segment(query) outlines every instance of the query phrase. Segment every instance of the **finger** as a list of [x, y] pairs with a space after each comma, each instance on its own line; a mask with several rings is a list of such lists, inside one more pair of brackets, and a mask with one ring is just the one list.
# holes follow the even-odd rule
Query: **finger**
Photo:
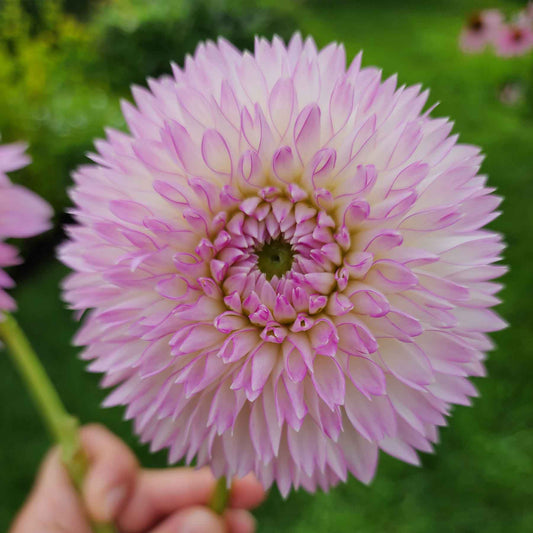
[[226, 533], [226, 528], [223, 518], [204, 507], [191, 507], [186, 509], [179, 511], [167, 519], [161, 524], [151, 531], [151, 533]]
[[[169, 515], [180, 509], [196, 505], [207, 505], [212, 497], [216, 481], [209, 468], [196, 469], [190, 468], [174, 468], [161, 470], [142, 470], [139, 475], [135, 490], [126, 506], [118, 516], [118, 524], [127, 533], [135, 533], [143, 531], [151, 526], [164, 516]], [[250, 475], [240, 479], [235, 479], [232, 486], [229, 505], [233, 507], [252, 508], [256, 506], [264, 499], [265, 493], [262, 487], [254, 476]]]
[[142, 532], [156, 523], [162, 518], [182, 508], [207, 504], [214, 490], [215, 480], [209, 468], [196, 469], [190, 468], [174, 468], [161, 470], [141, 470], [135, 489], [126, 506], [118, 516], [119, 528], [127, 533], [135, 533]]
[[260, 483], [253, 474], [249, 474], [242, 478], [233, 480], [230, 496], [230, 507], [236, 508], [251, 509], [256, 507], [265, 499], [266, 495], [265, 491]]
[[68, 532], [91, 533], [85, 518], [86, 514], [82, 504], [61, 461], [59, 449], [55, 448], [49, 452], [41, 466], [33, 489], [27, 501], [12, 525], [11, 533], [63, 533]]
[[95, 522], [112, 522], [117, 516], [126, 503], [127, 499], [134, 491], [137, 475], [139, 470], [137, 460], [129, 448], [117, 437], [100, 425], [92, 424], [82, 428], [80, 433], [82, 446], [88, 457], [90, 465], [84, 481], [82, 490], [84, 502], [91, 517]]
[[252, 515], [247, 511], [243, 509], [229, 509], [224, 514], [224, 518], [227, 530], [230, 533], [254, 533], [256, 529], [256, 521]]

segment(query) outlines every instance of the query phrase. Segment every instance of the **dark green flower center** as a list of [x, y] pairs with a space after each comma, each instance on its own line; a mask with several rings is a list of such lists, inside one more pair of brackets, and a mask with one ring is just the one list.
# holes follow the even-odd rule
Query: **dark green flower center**
[[483, 21], [480, 14], [479, 13], [475, 13], [470, 17], [468, 25], [469, 25], [470, 29], [476, 32], [478, 32], [482, 30], [484, 26]]
[[256, 252], [258, 257], [258, 267], [266, 276], [269, 281], [274, 276], [280, 277], [288, 271], [290, 270], [293, 262], [293, 253], [291, 245], [280, 237], [263, 245], [261, 249]]

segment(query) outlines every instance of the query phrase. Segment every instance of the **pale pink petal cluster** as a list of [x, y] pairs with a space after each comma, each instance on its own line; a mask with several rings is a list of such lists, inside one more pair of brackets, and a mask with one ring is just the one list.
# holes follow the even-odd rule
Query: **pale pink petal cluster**
[[3, 290], [14, 286], [13, 281], [3, 269], [20, 262], [16, 248], [3, 242], [8, 238], [24, 238], [33, 236], [47, 230], [50, 226], [51, 209], [42, 199], [22, 186], [14, 185], [8, 178], [7, 173], [22, 168], [31, 161], [26, 154], [26, 145], [22, 143], [0, 145], [0, 311], [13, 311], [16, 306], [14, 300]]
[[398, 87], [396, 75], [383, 81], [378, 68], [361, 68], [359, 54], [347, 69], [344, 48], [334, 43], [318, 52], [314, 41], [295, 35], [287, 46], [278, 38], [257, 40], [254, 53], [242, 53], [224, 40], [201, 44], [182, 69], [173, 65], [173, 76], [148, 81], [149, 89], [133, 88], [135, 103], [122, 106], [131, 133], [108, 130], [106, 140], [97, 141], [93, 163], [77, 169], [72, 196], [77, 224], [69, 228], [70, 240], [61, 249], [61, 259], [75, 271], [65, 282], [65, 297], [75, 311], [88, 313], [76, 339], [92, 371], [105, 373], [102, 386], [114, 388], [105, 405], [127, 405], [126, 417], [135, 421], [135, 430], [153, 451], [169, 448], [169, 459], [210, 465], [216, 476], [241, 476], [254, 471], [266, 488], [275, 482], [285, 495], [294, 487], [325, 489], [347, 478], [349, 472], [367, 484], [374, 475], [380, 449], [407, 462], [418, 464], [417, 450], [430, 452], [453, 404], [467, 405], [477, 393], [468, 376], [483, 376], [486, 353], [493, 345], [487, 334], [506, 325], [492, 310], [500, 285], [492, 281], [506, 270], [496, 263], [504, 247], [501, 236], [483, 227], [496, 217], [500, 200], [479, 173], [482, 157], [477, 147], [458, 143], [448, 119], [433, 119], [424, 108], [428, 95], [420, 86]]
[[493, 9], [490, 9], [472, 14], [468, 20], [460, 35], [460, 46], [463, 51], [469, 53], [475, 53], [483, 51], [488, 45], [494, 43], [504, 23], [503, 17], [499, 10]]

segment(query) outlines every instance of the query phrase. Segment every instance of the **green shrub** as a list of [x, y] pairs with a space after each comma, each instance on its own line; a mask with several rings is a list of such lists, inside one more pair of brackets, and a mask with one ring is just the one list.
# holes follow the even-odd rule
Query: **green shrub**
[[29, 142], [34, 163], [18, 175], [20, 180], [50, 201], [57, 210], [62, 210], [67, 203], [66, 188], [69, 182], [69, 169], [83, 159], [83, 153], [90, 145], [91, 136], [100, 135], [102, 123], [118, 121], [114, 116], [115, 103], [108, 103], [108, 87], [91, 84], [85, 67], [92, 63], [91, 55], [93, 37], [89, 28], [61, 10], [58, 0], [43, 0], [40, 4], [39, 17], [35, 17], [23, 9], [19, 0], [5, 0], [0, 9], [0, 98], [2, 102], [0, 125], [3, 141], [25, 140]]
[[[143, 84], [148, 76], [155, 77], [168, 72], [170, 60], [181, 63], [186, 54], [194, 51], [199, 42], [223, 36], [241, 49], [253, 49], [254, 34], [270, 37], [275, 33], [286, 39], [294, 32], [296, 25], [293, 19], [272, 9], [260, 8], [248, 2], [247, 7], [242, 7], [234, 4], [204, 0], [179, 5], [179, 9], [175, 9], [172, 18], [166, 10], [154, 10], [153, 18], [146, 18], [132, 26], [130, 17], [125, 20], [116, 19], [103, 29], [98, 43], [99, 55], [106, 58], [105, 62], [98, 63], [97, 68], [100, 72], [100, 76], [108, 81], [114, 89], [122, 91], [132, 83]], [[123, 3], [132, 4], [131, 0]]]

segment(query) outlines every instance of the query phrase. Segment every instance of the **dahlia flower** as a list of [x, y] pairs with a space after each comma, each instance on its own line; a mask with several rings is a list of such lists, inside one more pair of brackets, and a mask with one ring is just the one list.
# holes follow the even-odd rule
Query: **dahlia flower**
[[25, 154], [26, 146], [22, 143], [0, 145], [0, 311], [13, 311], [16, 307], [15, 301], [3, 290], [13, 286], [13, 281], [2, 269], [19, 263], [17, 250], [3, 241], [7, 238], [24, 238], [36, 235], [49, 228], [49, 220], [51, 216], [51, 209], [41, 198], [25, 188], [11, 183], [6, 173], [12, 171], [17, 170], [27, 165], [31, 159]]
[[254, 53], [240, 52], [224, 40], [201, 44], [182, 69], [173, 64], [173, 76], [148, 81], [150, 90], [133, 87], [135, 103], [122, 106], [131, 133], [108, 130], [106, 140], [97, 141], [92, 163], [77, 169], [72, 196], [77, 224], [69, 228], [70, 240], [60, 250], [61, 259], [75, 271], [64, 283], [66, 299], [77, 312], [89, 311], [76, 338], [92, 371], [105, 373], [102, 386], [115, 388], [104, 404], [127, 406], [126, 417], [135, 421], [135, 431], [155, 450], [169, 448], [169, 462], [193, 460], [228, 478], [254, 472], [266, 487], [275, 482], [285, 496], [293, 487], [326, 489], [352, 474], [367, 484], [375, 473], [379, 449], [410, 463], [418, 463], [416, 450], [429, 451], [453, 404], [468, 404], [477, 391], [467, 378], [484, 375], [485, 352], [493, 347], [487, 333], [505, 325], [492, 310], [499, 286], [491, 281], [505, 270], [494, 264], [503, 248], [501, 236], [483, 227], [495, 217], [499, 199], [478, 173], [482, 159], [479, 148], [458, 143], [448, 119], [433, 119], [424, 108], [428, 94], [419, 87], [397, 87], [396, 75], [382, 82], [378, 68], [360, 68], [361, 54], [346, 69], [344, 48], [334, 43], [318, 52], [314, 41], [295, 35], [286, 47], [280, 39], [257, 39]]
[[471, 53], [481, 52], [488, 44], [493, 43], [503, 23], [503, 17], [499, 10], [495, 9], [490, 9], [472, 14], [467, 22], [460, 35], [460, 46], [463, 51]]

